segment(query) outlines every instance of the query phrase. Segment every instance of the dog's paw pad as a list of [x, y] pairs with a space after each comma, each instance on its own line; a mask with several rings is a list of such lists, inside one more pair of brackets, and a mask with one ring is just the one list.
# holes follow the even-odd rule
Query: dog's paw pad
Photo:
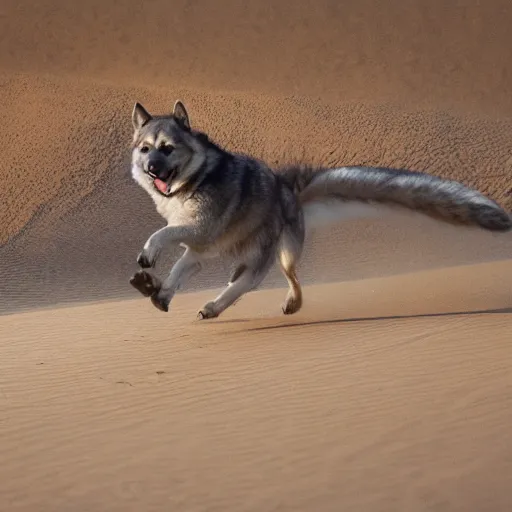
[[130, 279], [130, 284], [145, 296], [150, 296], [155, 291], [153, 281], [151, 275], [144, 271], [139, 271], [133, 275]]
[[152, 275], [145, 271], [139, 271], [130, 278], [130, 284], [136, 289], [143, 295], [147, 297], [151, 296], [159, 290], [160, 286], [158, 280]]

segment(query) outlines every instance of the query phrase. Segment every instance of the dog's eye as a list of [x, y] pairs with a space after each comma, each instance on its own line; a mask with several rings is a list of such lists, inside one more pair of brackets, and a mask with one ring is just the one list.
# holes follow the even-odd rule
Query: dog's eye
[[144, 154], [148, 153], [149, 151], [149, 147], [147, 146], [143, 146], [140, 148], [140, 152]]
[[172, 152], [174, 148], [171, 145], [167, 144], [163, 144], [159, 147], [159, 151], [165, 155], [165, 156], [169, 156]]

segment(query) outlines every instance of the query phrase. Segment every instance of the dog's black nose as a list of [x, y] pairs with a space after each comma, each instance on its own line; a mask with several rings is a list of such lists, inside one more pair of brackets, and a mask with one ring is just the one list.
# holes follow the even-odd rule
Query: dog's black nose
[[157, 175], [161, 172], [162, 172], [164, 167], [162, 162], [158, 160], [153, 160], [155, 161], [149, 161], [147, 165], [147, 171], [148, 173], [153, 175]]

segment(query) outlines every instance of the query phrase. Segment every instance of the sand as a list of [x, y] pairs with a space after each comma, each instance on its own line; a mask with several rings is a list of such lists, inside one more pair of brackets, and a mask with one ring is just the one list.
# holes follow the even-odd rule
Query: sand
[[[257, 511], [266, 510], [442, 510], [510, 510], [511, 448], [512, 237], [443, 225], [421, 217], [360, 221], [311, 232], [300, 270], [306, 301], [302, 312], [290, 318], [279, 315], [285, 281], [274, 269], [261, 288], [213, 322], [196, 322], [195, 313], [227, 279], [227, 268], [215, 262], [178, 295], [168, 316], [159, 312], [127, 285], [140, 247], [162, 221], [129, 176], [130, 114], [134, 101], [141, 101], [152, 111], [166, 111], [179, 97], [187, 104], [193, 123], [229, 149], [246, 151], [277, 165], [290, 160], [328, 165], [361, 164], [407, 167], [458, 180], [476, 187], [512, 210], [511, 8], [508, 1], [469, 1], [449, 7], [445, 2], [258, 2], [156, 1], [152, 3], [42, 0], [36, 3], [6, 0], [0, 8], [0, 89], [2, 94], [0, 228], [0, 511], [116, 510]], [[170, 250], [157, 269], [163, 273], [178, 253]]]
[[157, 317], [147, 301], [135, 300], [11, 315], [0, 322], [2, 372], [0, 386], [2, 391], [0, 491], [6, 510], [186, 510], [203, 511], [248, 510], [509, 510], [512, 505], [509, 489], [512, 464], [511, 404], [510, 294], [501, 287], [504, 275], [512, 273], [512, 261], [352, 282], [348, 283], [306, 287], [306, 308], [293, 319], [276, 316], [283, 290], [255, 292], [213, 323], [194, 322], [195, 311], [213, 292], [178, 296], [169, 322]]

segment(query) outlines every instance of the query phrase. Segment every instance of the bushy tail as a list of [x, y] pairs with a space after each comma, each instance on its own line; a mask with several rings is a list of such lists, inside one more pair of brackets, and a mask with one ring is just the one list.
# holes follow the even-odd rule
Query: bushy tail
[[[470, 225], [477, 225], [489, 231], [507, 231], [512, 229], [512, 217], [495, 202], [477, 191], [469, 188], [458, 182], [446, 180], [424, 173], [386, 168], [358, 167], [345, 167], [333, 169], [318, 169], [291, 167], [283, 170], [283, 175], [294, 187], [303, 205], [322, 204], [329, 205], [333, 202], [344, 204], [356, 202], [377, 205], [399, 206], [418, 211], [427, 215], [447, 222]], [[305, 208], [306, 216], [315, 210]]]

